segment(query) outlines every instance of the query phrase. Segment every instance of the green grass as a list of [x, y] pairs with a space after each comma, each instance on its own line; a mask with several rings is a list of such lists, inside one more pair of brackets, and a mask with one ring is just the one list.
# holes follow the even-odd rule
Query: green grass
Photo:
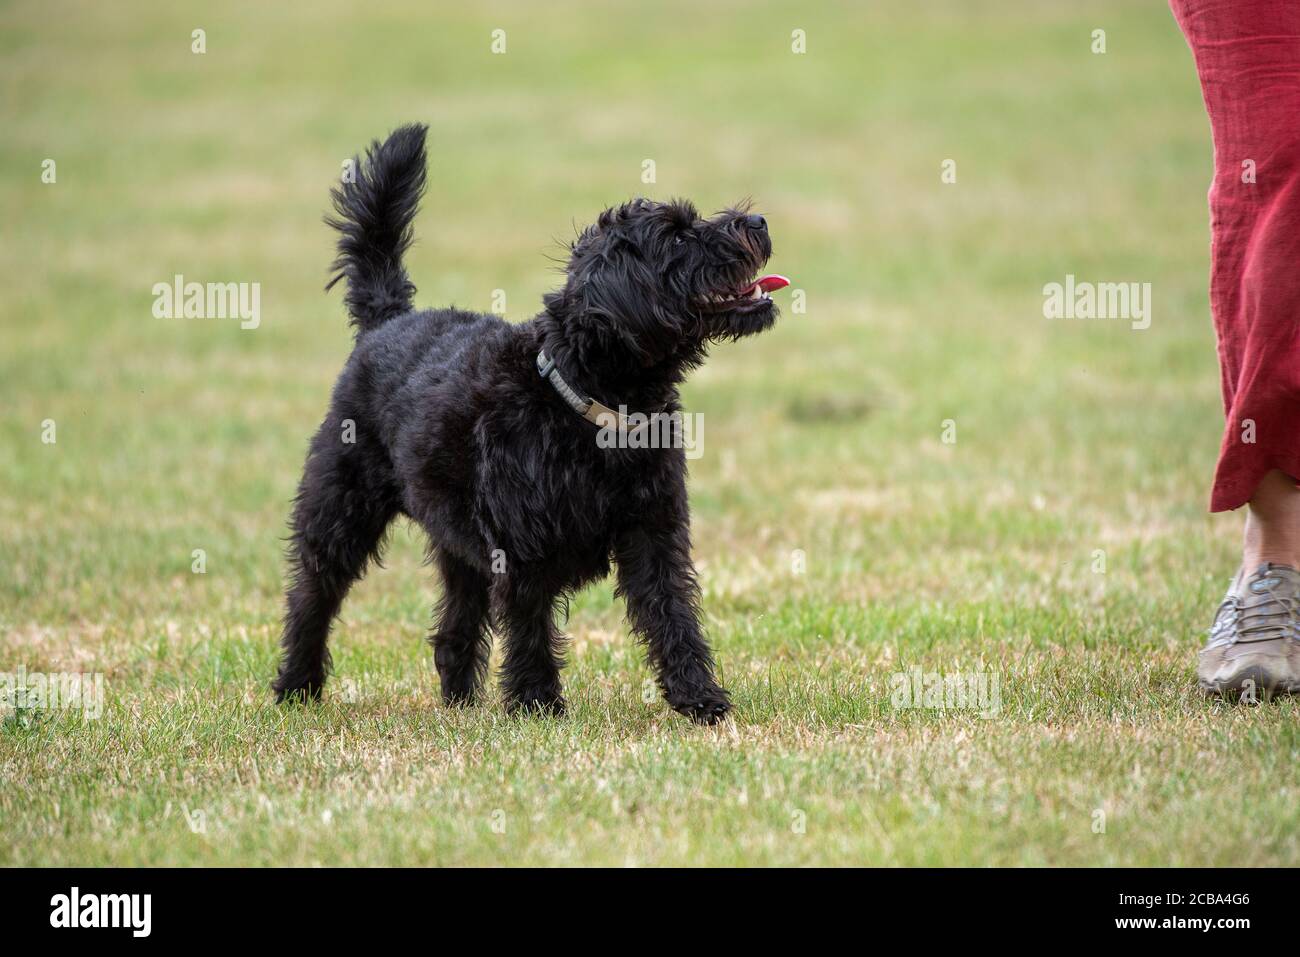
[[[0, 617], [0, 670], [103, 672], [107, 698], [101, 720], [45, 711], [0, 722], [0, 862], [11, 864], [1300, 864], [1297, 708], [1293, 701], [1241, 708], [1203, 701], [1194, 689], [1194, 652], [1233, 565], [1240, 518], [1204, 514], [1222, 417], [1206, 291], [1210, 142], [1189, 55], [1166, 8], [1121, 2], [786, 4], [493, 4], [490, 13], [321, 0], [302, 13], [266, 4], [116, 6], [54, 1], [0, 7]], [[549, 256], [602, 206], [638, 193], [690, 196], [708, 210], [752, 194], [773, 225], [776, 270], [791, 275], [809, 305], [766, 336], [720, 349], [686, 389], [687, 408], [706, 414], [705, 455], [691, 466], [695, 537], [709, 631], [737, 705], [734, 725], [699, 730], [642, 693], [650, 674], [606, 582], [573, 601], [565, 720], [507, 720], [498, 701], [461, 713], [443, 709], [424, 636], [436, 590], [415, 531], [396, 528], [387, 563], [356, 588], [334, 633], [336, 682], [318, 709], [276, 710], [265, 692], [275, 661], [286, 504], [349, 340], [338, 295], [321, 293], [332, 240], [320, 220], [342, 160], [371, 138], [412, 119], [431, 124], [430, 188], [409, 264], [424, 303], [484, 308], [504, 288], [510, 318], [528, 318], [556, 277]], [[1064, 277], [1153, 283], [1153, 324], [1044, 320], [1041, 288]], [[151, 286], [178, 272], [193, 280], [261, 282], [263, 324], [153, 318]], [[1000, 713], [893, 708], [890, 676], [910, 668], [998, 675]], [[492, 29], [507, 30], [507, 54], [489, 53]], [[43, 159], [57, 160], [57, 184], [40, 183]], [[1096, 27], [1107, 30], [1107, 54], [1089, 52]], [[794, 28], [807, 30], [807, 54], [790, 52]], [[657, 183], [640, 183], [643, 159], [656, 160]], [[207, 574], [191, 573], [192, 550], [206, 550]], [[202, 27], [208, 52], [191, 54], [191, 30]], [[959, 179], [943, 185], [939, 165], [951, 157]], [[56, 421], [57, 443], [41, 443], [43, 420]]]

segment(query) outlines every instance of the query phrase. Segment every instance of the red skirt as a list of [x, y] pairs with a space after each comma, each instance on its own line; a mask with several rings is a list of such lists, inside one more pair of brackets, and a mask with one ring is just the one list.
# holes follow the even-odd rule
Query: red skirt
[[1213, 136], [1215, 174], [1209, 193], [1211, 225], [1210, 303], [1217, 337], [1226, 423], [1210, 503], [1211, 512], [1234, 509], [1248, 502], [1263, 475], [1274, 468], [1300, 479], [1300, 0], [1170, 0], [1170, 4], [1192, 51]]

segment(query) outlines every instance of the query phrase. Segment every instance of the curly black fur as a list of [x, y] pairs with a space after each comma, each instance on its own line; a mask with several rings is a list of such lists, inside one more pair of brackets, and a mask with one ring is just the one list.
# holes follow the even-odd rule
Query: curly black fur
[[347, 283], [346, 303], [356, 328], [356, 344], [334, 388], [330, 409], [312, 442], [292, 514], [291, 567], [280, 670], [274, 685], [278, 699], [319, 697], [329, 667], [327, 632], [350, 586], [379, 555], [388, 524], [406, 514], [425, 530], [444, 585], [431, 640], [446, 703], [473, 702], [485, 679], [492, 627], [504, 636], [503, 688], [510, 710], [562, 711], [563, 636], [554, 623], [556, 605], [617, 565], [617, 588], [670, 706], [700, 722], [714, 723], [731, 708], [700, 626], [699, 591], [691, 559], [685, 454], [681, 448], [601, 448], [596, 427], [573, 412], [535, 369], [539, 348], [555, 360], [564, 378], [608, 405], [646, 413], [679, 410], [678, 385], [705, 358], [710, 342], [757, 333], [773, 325], [777, 312], [770, 300], [719, 300], [746, 286], [772, 252], [765, 221], [741, 207], [705, 220], [687, 203], [638, 200], [605, 211], [572, 245], [564, 286], [544, 297], [544, 310], [531, 321], [511, 326], [498, 317], [455, 310], [411, 311], [412, 286], [401, 262], [425, 179], [424, 126], [406, 126], [370, 148], [354, 179], [333, 192], [340, 251], [333, 268]]

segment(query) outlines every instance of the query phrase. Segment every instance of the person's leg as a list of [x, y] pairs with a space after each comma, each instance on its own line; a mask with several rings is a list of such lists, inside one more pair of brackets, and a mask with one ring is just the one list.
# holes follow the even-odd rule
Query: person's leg
[[1300, 692], [1300, 492], [1293, 477], [1275, 468], [1267, 473], [1255, 489], [1248, 506], [1244, 532], [1242, 565], [1219, 608], [1206, 646], [1200, 653], [1197, 672], [1200, 689], [1210, 694], [1235, 694], [1250, 702], [1276, 692]]
[[1300, 569], [1300, 491], [1294, 478], [1278, 470], [1272, 470], [1262, 479], [1250, 501], [1245, 526], [1243, 550], [1243, 568], [1250, 571], [1266, 563], [1275, 563]]
[[1300, 133], [1293, 120], [1300, 112], [1300, 4], [1267, 0], [1169, 0], [1192, 51], [1213, 136], [1215, 173], [1209, 194], [1212, 232], [1210, 302], [1217, 337], [1225, 420], [1210, 504], [1211, 512], [1229, 511], [1248, 505], [1241, 567], [1219, 608], [1196, 670], [1201, 688], [1209, 693], [1254, 695], [1280, 689], [1300, 692], [1300, 494], [1292, 477], [1300, 475], [1300, 269]]

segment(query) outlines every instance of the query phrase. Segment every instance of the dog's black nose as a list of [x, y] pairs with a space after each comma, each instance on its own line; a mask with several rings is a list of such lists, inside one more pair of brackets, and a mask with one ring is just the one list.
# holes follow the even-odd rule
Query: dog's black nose
[[766, 220], [762, 215], [756, 214], [748, 214], [745, 218], [745, 223], [748, 228], [758, 231], [766, 229]]

